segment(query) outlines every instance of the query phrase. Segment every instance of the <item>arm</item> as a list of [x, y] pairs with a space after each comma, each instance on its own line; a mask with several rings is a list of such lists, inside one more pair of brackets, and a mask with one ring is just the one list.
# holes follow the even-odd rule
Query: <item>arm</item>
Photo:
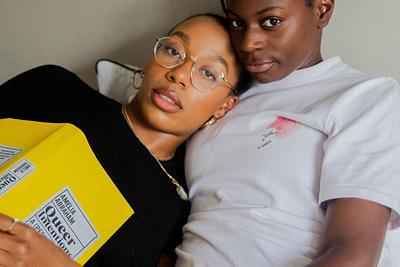
[[0, 213], [0, 266], [5, 267], [21, 266], [62, 267], [76, 267], [81, 266], [75, 262], [60, 248], [30, 227], [22, 223], [15, 224], [10, 231], [6, 232], [12, 222], [12, 218], [9, 217]]
[[347, 198], [349, 199], [340, 199], [329, 201], [326, 215], [325, 228], [322, 237], [322, 241], [318, 257], [307, 267], [322, 267], [339, 266], [344, 267], [348, 266], [355, 267], [360, 266], [365, 267], [377, 265], [381, 252], [390, 216], [390, 210], [379, 204], [365, 200]]

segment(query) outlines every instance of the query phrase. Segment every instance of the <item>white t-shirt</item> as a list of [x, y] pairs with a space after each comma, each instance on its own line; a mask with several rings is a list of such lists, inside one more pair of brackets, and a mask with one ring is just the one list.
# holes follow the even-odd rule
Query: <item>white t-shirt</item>
[[368, 76], [351, 68], [337, 57], [329, 59], [309, 68], [296, 71], [282, 80], [267, 84], [256, 84], [244, 94], [238, 106], [214, 125], [201, 131], [189, 142], [186, 158], [187, 182], [189, 187], [192, 206], [191, 214], [184, 228], [184, 241], [176, 250], [178, 257], [177, 266], [264, 266], [303, 266], [312, 261], [318, 251], [324, 220], [323, 202], [330, 199], [352, 197], [374, 201], [392, 209], [392, 214], [379, 266], [400, 266], [400, 141], [400, 85], [390, 78]]

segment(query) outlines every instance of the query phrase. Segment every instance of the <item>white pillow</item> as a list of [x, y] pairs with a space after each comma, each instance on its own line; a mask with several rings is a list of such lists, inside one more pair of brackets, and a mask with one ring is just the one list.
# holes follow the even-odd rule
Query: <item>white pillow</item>
[[[95, 67], [97, 76], [98, 88], [99, 92], [123, 104], [127, 104], [134, 96], [138, 90], [134, 88], [132, 82], [133, 82], [137, 85], [141, 84], [141, 78], [138, 72], [141, 68], [135, 66], [124, 64], [119, 63], [111, 60], [105, 59], [101, 59], [96, 62]], [[133, 81], [132, 80], [132, 76], [135, 74]]]

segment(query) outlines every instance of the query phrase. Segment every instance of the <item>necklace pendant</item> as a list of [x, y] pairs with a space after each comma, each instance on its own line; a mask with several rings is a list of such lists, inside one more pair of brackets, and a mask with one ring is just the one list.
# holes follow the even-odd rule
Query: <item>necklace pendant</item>
[[188, 195], [187, 194], [182, 186], [176, 186], [176, 190], [181, 199], [185, 201], [189, 201]]
[[132, 131], [135, 136], [148, 151], [151, 155], [156, 161], [162, 170], [176, 187], [176, 190], [180, 198], [185, 201], [189, 201], [188, 195], [187, 194], [184, 189], [177, 181], [173, 176], [169, 174], [158, 159], [152, 153], [143, 142], [136, 134], [134, 130], [134, 128], [131, 122], [126, 110], [126, 106], [122, 106], [122, 113], [125, 119]]

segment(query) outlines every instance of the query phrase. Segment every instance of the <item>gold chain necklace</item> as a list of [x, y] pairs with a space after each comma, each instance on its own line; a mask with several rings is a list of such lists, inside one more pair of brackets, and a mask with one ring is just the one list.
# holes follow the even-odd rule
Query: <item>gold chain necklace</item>
[[167, 176], [175, 186], [177, 192], [179, 196], [182, 200], [187, 201], [189, 200], [188, 196], [184, 189], [174, 177], [167, 172], [167, 171], [161, 163], [150, 150], [146, 147], [144, 143], [136, 134], [134, 130], [134, 128], [130, 120], [126, 110], [126, 106], [122, 106], [122, 113], [131, 130], [133, 133], [145, 148], [147, 149], [151, 156], [155, 159], [162, 170]]

